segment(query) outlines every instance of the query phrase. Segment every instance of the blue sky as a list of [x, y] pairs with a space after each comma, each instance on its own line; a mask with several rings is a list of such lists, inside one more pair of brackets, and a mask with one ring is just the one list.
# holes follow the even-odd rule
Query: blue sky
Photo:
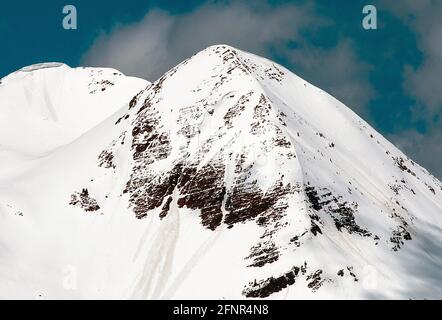
[[[442, 178], [442, 148], [438, 145], [442, 135], [441, 123], [442, 95], [437, 85], [438, 75], [442, 74], [442, 1], [433, 0], [317, 1], [251, 1], [152, 1], [133, 0], [117, 1], [56, 1], [34, 2], [17, 0], [0, 3], [0, 77], [27, 65], [40, 62], [59, 61], [73, 66], [86, 65], [114, 67], [127, 74], [146, 78], [151, 81], [181, 60], [211, 44], [226, 43], [267, 57], [277, 61], [314, 84], [329, 92], [345, 103], [409, 155], [436, 175]], [[362, 29], [362, 7], [367, 4], [376, 5], [378, 12], [378, 30], [369, 31]], [[62, 26], [62, 7], [67, 4], [75, 4], [78, 14], [78, 30], [64, 30]]]

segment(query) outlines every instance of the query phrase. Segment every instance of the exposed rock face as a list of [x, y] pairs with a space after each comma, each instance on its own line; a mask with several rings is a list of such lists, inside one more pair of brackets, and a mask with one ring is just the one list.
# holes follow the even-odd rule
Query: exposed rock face
[[[132, 170], [124, 191], [137, 218], [142, 218], [155, 213], [162, 219], [171, 214], [171, 208], [190, 209], [199, 216], [201, 226], [213, 232], [225, 225], [227, 232], [238, 225], [254, 224], [261, 235], [253, 241], [248, 254], [243, 257], [248, 268], [262, 268], [276, 263], [290, 251], [298, 251], [305, 244], [325, 236], [332, 230], [377, 246], [380, 241], [390, 242], [393, 251], [399, 250], [412, 238], [407, 228], [412, 218], [405, 207], [388, 209], [392, 214], [379, 216], [392, 228], [383, 238], [358, 218], [361, 213], [369, 214], [365, 203], [361, 208], [359, 200], [365, 198], [362, 189], [366, 189], [348, 172], [336, 163], [337, 143], [328, 137], [334, 133], [320, 131], [304, 117], [268, 88], [284, 87], [286, 73], [273, 63], [257, 63], [248, 55], [226, 46], [212, 47], [174, 68], [130, 101], [128, 115], [117, 122], [129, 120], [132, 139]], [[300, 268], [294, 267], [289, 272], [251, 283], [242, 293], [247, 297], [266, 297], [295, 284]], [[333, 274], [337, 282], [345, 273], [328, 270], [327, 266], [321, 265], [305, 276], [306, 287], [315, 293], [324, 285], [335, 281], [327, 274]], [[197, 64], [201, 65], [210, 64], [202, 74], [184, 84], [178, 80]], [[416, 177], [402, 156], [392, 157], [393, 162], [402, 171]], [[102, 167], [113, 167], [112, 154], [105, 150], [100, 158]], [[317, 162], [326, 163], [326, 170], [321, 163], [319, 170], [335, 177], [325, 182], [313, 168]], [[172, 92], [178, 82], [181, 87], [178, 93]], [[361, 130], [368, 130], [365, 124], [360, 122]], [[381, 153], [391, 158], [389, 149]], [[399, 187], [390, 188], [398, 195]], [[284, 239], [286, 232], [292, 233], [291, 237]], [[306, 139], [316, 140], [310, 146]]]
[[91, 197], [87, 189], [83, 189], [81, 192], [77, 192], [71, 195], [71, 200], [69, 204], [75, 206], [77, 206], [83, 209], [87, 212], [93, 212], [99, 210], [100, 208], [96, 200]]

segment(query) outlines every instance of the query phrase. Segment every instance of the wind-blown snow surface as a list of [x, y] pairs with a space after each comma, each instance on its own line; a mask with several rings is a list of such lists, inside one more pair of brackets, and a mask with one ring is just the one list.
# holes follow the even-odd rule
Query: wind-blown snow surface
[[149, 83], [144, 80], [125, 76], [115, 69], [83, 68], [73, 69], [61, 63], [45, 63], [26, 67], [0, 80], [0, 178], [14, 173], [18, 170], [22, 170], [28, 160], [47, 155], [57, 148], [71, 142], [98, 124], [121, 108], [135, 94]]
[[[130, 85], [114, 94], [94, 87], [90, 91], [106, 96], [99, 104], [98, 116], [86, 123], [81, 119], [92, 113], [93, 102], [75, 110], [81, 95], [74, 94], [57, 105], [59, 112], [51, 112], [53, 101], [30, 99], [19, 105], [23, 109], [32, 107], [51, 119], [63, 119], [81, 132], [69, 143], [58, 143], [58, 134], [50, 140], [58, 147], [38, 157], [30, 157], [14, 175], [0, 172], [0, 298], [140, 298], [145, 299], [188, 298], [442, 298], [441, 239], [442, 183], [407, 157], [339, 101], [273, 62], [223, 45], [210, 47], [182, 63], [129, 99], [126, 94], [140, 83]], [[33, 86], [48, 88], [34, 73], [49, 71], [30, 69], [33, 80], [14, 75], [2, 80], [0, 95], [2, 124], [24, 121], [19, 112], [3, 106], [9, 90], [27, 90], [25, 81], [32, 81]], [[0, 147], [18, 144], [24, 151], [27, 147], [13, 127], [2, 132]], [[112, 115], [113, 107], [120, 98], [126, 99], [125, 106]], [[77, 78], [65, 77], [81, 87], [90, 80]], [[35, 124], [35, 136], [46, 129]], [[54, 89], [52, 98], [61, 91]]]

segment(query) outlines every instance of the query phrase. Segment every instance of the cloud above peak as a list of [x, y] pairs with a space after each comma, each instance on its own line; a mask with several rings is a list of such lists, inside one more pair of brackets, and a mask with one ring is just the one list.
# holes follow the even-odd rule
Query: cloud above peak
[[404, 0], [399, 3], [385, 2], [386, 8], [408, 25], [413, 32], [415, 33], [418, 45], [418, 49], [423, 53], [423, 60], [420, 66], [414, 67], [409, 65], [405, 67], [404, 74], [405, 80], [404, 85], [406, 90], [412, 93], [414, 97], [428, 108], [428, 112], [430, 116], [442, 110], [442, 90], [440, 90], [440, 76], [442, 73], [442, 2], [438, 0], [424, 0], [420, 1]]
[[299, 38], [299, 33], [302, 28], [320, 25], [324, 22], [313, 14], [310, 6], [302, 6], [287, 5], [272, 7], [264, 4], [256, 6], [235, 2], [227, 5], [223, 4], [208, 4], [188, 13], [173, 15], [165, 11], [155, 9], [148, 12], [141, 21], [128, 25], [116, 27], [110, 33], [101, 35], [95, 42], [83, 58], [83, 63], [87, 65], [100, 66], [113, 66], [128, 74], [154, 80], [169, 69], [191, 55], [211, 45], [225, 43], [247, 51], [264, 55], [269, 48], [281, 46], [288, 41]]
[[156, 9], [150, 10], [142, 20], [129, 25], [118, 26], [109, 32], [100, 36], [84, 56], [82, 64], [90, 66], [114, 67], [129, 75], [141, 77], [153, 82], [171, 68], [190, 56], [211, 45], [223, 43], [275, 60], [275, 55], [284, 61], [285, 66], [314, 84], [329, 92], [361, 114], [375, 93], [368, 79], [369, 66], [358, 58], [350, 41], [344, 39], [333, 48], [321, 49], [312, 45], [306, 37], [304, 31], [314, 32], [336, 23], [323, 16], [319, 15], [311, 3], [299, 5], [289, 4], [271, 5], [264, 0], [252, 3], [237, 2], [211, 3], [198, 7], [190, 12], [175, 14]]

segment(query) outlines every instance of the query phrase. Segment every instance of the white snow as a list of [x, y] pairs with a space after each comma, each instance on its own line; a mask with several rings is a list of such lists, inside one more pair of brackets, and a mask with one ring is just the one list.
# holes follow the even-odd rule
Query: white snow
[[[442, 298], [442, 292], [442, 217], [442, 183], [406, 156], [342, 103], [274, 62], [224, 45], [210, 47], [182, 63], [149, 87], [146, 81], [125, 76], [113, 69], [71, 68], [61, 64], [44, 64], [25, 68], [3, 79], [0, 88], [0, 298], [89, 298], [182, 299], [215, 298], [246, 298], [243, 292], [249, 283], [278, 277], [307, 262], [307, 272], [298, 274], [295, 283], [275, 291], [268, 298], [295, 299]], [[255, 218], [230, 228], [223, 222], [213, 231], [201, 225], [200, 211], [178, 206], [179, 190], [175, 188], [167, 216], [160, 220], [161, 207], [151, 210], [144, 219], [136, 219], [128, 194], [123, 192], [132, 174], [152, 173], [160, 181], [187, 154], [186, 162], [195, 161], [200, 169], [217, 161], [225, 166], [224, 182], [228, 192], [238, 180], [235, 160], [244, 155], [242, 167], [251, 166], [249, 181], [255, 181], [264, 192], [270, 190], [277, 180], [299, 188], [279, 200], [289, 207], [275, 224], [267, 227], [259, 226]], [[170, 148], [168, 156], [139, 168], [133, 156], [132, 133], [146, 100], [151, 102], [150, 111], [158, 121], [158, 133], [168, 133]], [[262, 236], [278, 248], [278, 260], [250, 268], [250, 249], [259, 243]], [[354, 209], [354, 223], [371, 234], [367, 237], [337, 226], [327, 206], [337, 209], [338, 203]], [[101, 207], [97, 212], [85, 212], [81, 207], [69, 205], [71, 195], [85, 188]], [[331, 200], [320, 210], [313, 209], [306, 190], [308, 186], [314, 187], [322, 201]], [[391, 237], [403, 227], [412, 236], [395, 251]], [[98, 157], [103, 150], [112, 150], [114, 168], [99, 167]], [[241, 111], [226, 122], [226, 114], [244, 97]], [[313, 273], [321, 269], [320, 287], [314, 290]], [[257, 119], [263, 97], [269, 111]], [[317, 223], [323, 233], [315, 235], [311, 232], [312, 222]], [[135, 106], [129, 108], [129, 102], [142, 89]], [[224, 221], [228, 213], [224, 199], [222, 208]], [[274, 230], [271, 236], [263, 236], [264, 230]], [[299, 246], [290, 241], [299, 235]], [[189, 139], [183, 130], [195, 133]], [[277, 145], [277, 140], [282, 138], [287, 144]], [[312, 215], [317, 215], [320, 221], [312, 220]], [[345, 276], [337, 275], [342, 268]]]

